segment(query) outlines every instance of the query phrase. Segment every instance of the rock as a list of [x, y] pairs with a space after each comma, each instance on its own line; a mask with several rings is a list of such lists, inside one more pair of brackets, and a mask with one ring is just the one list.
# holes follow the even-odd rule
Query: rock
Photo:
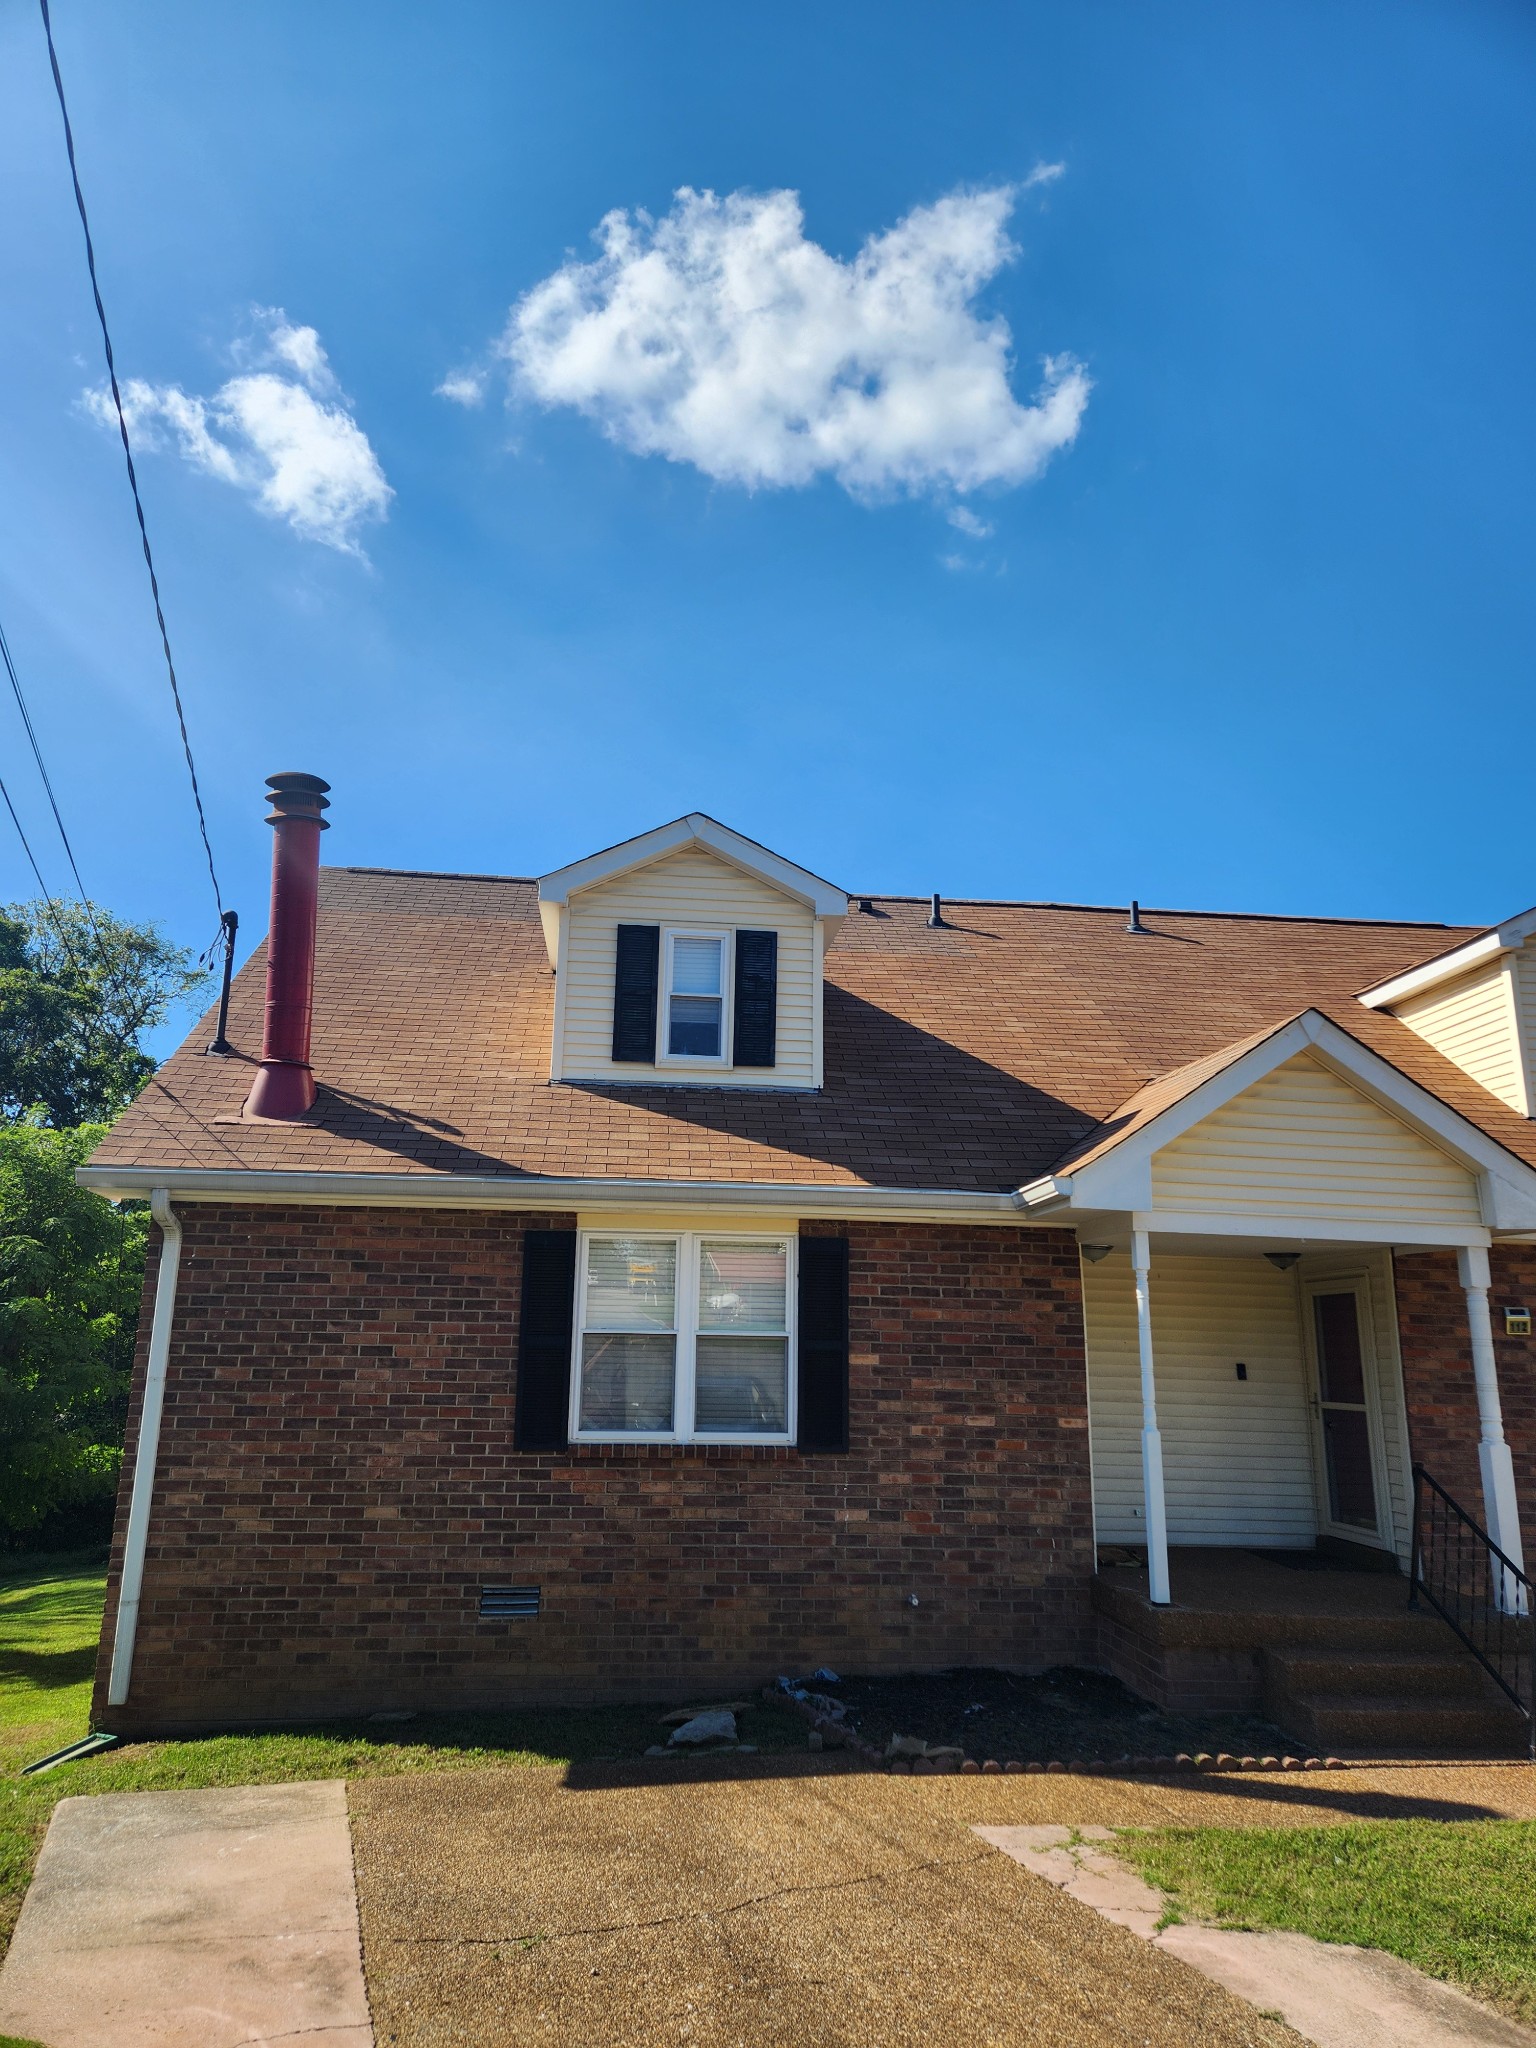
[[666, 1745], [652, 1745], [645, 1750], [644, 1755], [651, 1758], [667, 1757], [671, 1753]]
[[734, 1711], [722, 1708], [703, 1712], [673, 1728], [669, 1741], [671, 1745], [695, 1746], [716, 1742], [736, 1742], [737, 1730]]
[[846, 1705], [841, 1701], [822, 1693], [809, 1693], [808, 1704], [821, 1714], [838, 1719], [843, 1718], [848, 1711]]
[[824, 1745], [824, 1739], [820, 1730], [812, 1729], [808, 1735], [808, 1748], [814, 1752], [822, 1752]]
[[381, 1711], [370, 1714], [368, 1718], [371, 1723], [403, 1723], [415, 1720], [416, 1714], [414, 1710], [406, 1711]]
[[887, 1758], [905, 1757], [912, 1758], [923, 1756], [928, 1753], [928, 1745], [923, 1739], [893, 1733], [888, 1742], [884, 1753]]
[[660, 1717], [660, 1725], [667, 1726], [680, 1725], [705, 1714], [716, 1713], [727, 1713], [734, 1714], [747, 1711], [752, 1703], [744, 1700], [736, 1700], [716, 1705], [704, 1705], [674, 1710]]
[[739, 1743], [737, 1746], [737, 1753], [746, 1755], [758, 1753], [758, 1745], [751, 1743]]

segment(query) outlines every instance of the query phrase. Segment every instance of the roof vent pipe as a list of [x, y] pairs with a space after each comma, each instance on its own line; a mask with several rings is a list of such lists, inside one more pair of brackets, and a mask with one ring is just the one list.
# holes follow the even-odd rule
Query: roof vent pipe
[[310, 774], [287, 772], [267, 776], [272, 809], [266, 821], [274, 827], [272, 885], [262, 1062], [244, 1109], [247, 1117], [291, 1121], [303, 1116], [315, 1101], [316, 1087], [309, 1061], [317, 906], [320, 832], [325, 831], [328, 783]]
[[1146, 932], [1146, 928], [1140, 921], [1139, 901], [1132, 899], [1130, 906], [1130, 916], [1126, 931], [1133, 934], [1142, 934]]
[[945, 920], [942, 914], [941, 897], [936, 891], [931, 898], [931, 908], [927, 923], [928, 927], [939, 928], [945, 926]]

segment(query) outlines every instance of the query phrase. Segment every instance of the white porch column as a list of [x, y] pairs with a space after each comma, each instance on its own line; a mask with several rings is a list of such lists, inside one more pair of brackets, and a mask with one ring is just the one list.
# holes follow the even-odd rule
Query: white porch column
[[1154, 1361], [1149, 1288], [1150, 1253], [1148, 1232], [1137, 1227], [1132, 1233], [1132, 1260], [1134, 1269], [1142, 1408], [1141, 1448], [1150, 1599], [1155, 1604], [1171, 1603], [1161, 1438], [1157, 1423]]
[[[1488, 1296], [1490, 1273], [1488, 1251], [1480, 1246], [1458, 1250], [1459, 1275], [1465, 1292], [1480, 1425], [1479, 1457], [1487, 1531], [1494, 1542], [1512, 1563], [1525, 1569], [1511, 1454], [1504, 1435]], [[1508, 1608], [1503, 1597], [1498, 1605]]]

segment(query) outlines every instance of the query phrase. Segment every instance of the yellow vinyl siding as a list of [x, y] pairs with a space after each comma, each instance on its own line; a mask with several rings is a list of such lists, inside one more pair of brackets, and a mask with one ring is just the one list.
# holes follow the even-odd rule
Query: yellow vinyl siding
[[1520, 1054], [1524, 1067], [1526, 1086], [1524, 1103], [1515, 1105], [1528, 1115], [1536, 1115], [1536, 939], [1526, 941], [1511, 961], [1519, 1019]]
[[1254, 1216], [1311, 1217], [1332, 1222], [1391, 1219], [1423, 1225], [1478, 1226], [1482, 1220], [1474, 1177], [1311, 1056], [1303, 1053], [1260, 1081], [1153, 1156], [1153, 1207], [1162, 1210]]
[[[695, 846], [571, 896], [567, 916], [563, 997], [564, 1055], [560, 1071], [564, 1079], [706, 1081], [735, 1087], [804, 1088], [815, 1086], [815, 1016], [820, 997], [815, 971], [815, 919], [811, 909]], [[613, 986], [617, 927], [621, 922], [704, 929], [772, 929], [778, 932], [778, 981], [777, 1064], [771, 1069], [694, 1068], [666, 1065], [654, 1069], [611, 1061]]]
[[[1306, 1546], [1314, 1540], [1317, 1526], [1304, 1364], [1293, 1275], [1279, 1273], [1258, 1255], [1236, 1258], [1153, 1254], [1151, 1293], [1159, 1419], [1162, 1434], [1170, 1541], [1176, 1544]], [[1128, 1254], [1117, 1253], [1083, 1270], [1096, 1531], [1099, 1542], [1145, 1542], [1140, 1450], [1141, 1408], [1133, 1279]], [[1246, 1381], [1235, 1376], [1239, 1360], [1249, 1369]]]
[[[1455, 981], [1408, 998], [1393, 1007], [1396, 1017], [1500, 1099], [1525, 1114], [1524, 1080], [1505, 958], [1497, 957]], [[1535, 990], [1528, 1000], [1536, 1010]]]

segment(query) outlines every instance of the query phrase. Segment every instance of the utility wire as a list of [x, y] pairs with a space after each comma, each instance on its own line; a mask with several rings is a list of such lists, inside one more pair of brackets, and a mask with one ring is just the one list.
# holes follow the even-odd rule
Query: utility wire
[[111, 390], [167, 669], [210, 878], [221, 919], [223, 906], [200, 789], [172, 654], [135, 469], [127, 423], [116, 374], [112, 343], [97, 276], [94, 248], [77, 167], [74, 140], [51, 25], [48, 0], [39, 0], [54, 83], [61, 113], [77, 211], [81, 221], [94, 300], [102, 336]]
[[75, 882], [77, 892], [103, 961], [106, 966], [106, 950], [91, 904], [84, 887], [70, 841], [3, 629], [0, 624], [0, 655], [14, 694], [31, 748]]
[[0, 791], [36, 880], [62, 948], [72, 967], [78, 972], [79, 967], [59, 916], [57, 906], [48, 889], [4, 781], [0, 778]]

